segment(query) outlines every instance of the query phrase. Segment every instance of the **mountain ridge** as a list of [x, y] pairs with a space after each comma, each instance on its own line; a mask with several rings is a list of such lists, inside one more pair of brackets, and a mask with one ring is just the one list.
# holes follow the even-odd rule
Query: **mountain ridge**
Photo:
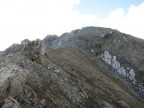
[[[63, 34], [59, 37], [55, 35], [48, 35], [42, 40], [29, 41], [28, 39], [23, 40], [20, 44], [14, 44], [0, 54], [0, 84], [1, 82], [0, 91], [1, 91], [0, 98], [0, 102], [3, 106], [2, 108], [8, 108], [4, 106], [10, 102], [14, 103], [10, 100], [14, 99], [17, 106], [21, 106], [23, 108], [64, 108], [68, 107], [71, 108], [75, 107], [80, 108], [84, 107], [87, 108], [143, 108], [144, 106], [143, 102], [144, 96], [144, 70], [143, 66], [144, 56], [144, 41], [140, 39], [131, 36], [109, 28], [93, 27], [86, 27], [84, 28], [71, 31], [73, 32]], [[19, 77], [23, 75], [23, 78]], [[15, 93], [15, 90], [19, 92]], [[12, 96], [8, 98], [8, 96]]]

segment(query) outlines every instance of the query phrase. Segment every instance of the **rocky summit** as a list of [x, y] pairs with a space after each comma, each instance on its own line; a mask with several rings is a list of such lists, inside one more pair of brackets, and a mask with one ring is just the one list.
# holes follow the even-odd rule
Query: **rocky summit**
[[14, 44], [5, 50], [0, 52], [0, 107], [3, 108], [144, 108], [144, 40], [131, 36], [109, 28], [93, 27], [85, 27], [85, 28], [74, 30], [69, 33], [65, 33], [60, 36], [52, 35], [48, 35], [42, 40], [29, 41], [28, 39], [23, 40], [20, 44]]

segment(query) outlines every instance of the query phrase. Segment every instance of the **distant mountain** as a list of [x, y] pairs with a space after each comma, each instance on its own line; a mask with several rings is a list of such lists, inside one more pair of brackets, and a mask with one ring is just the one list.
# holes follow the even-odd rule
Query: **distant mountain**
[[42, 40], [29, 41], [28, 39], [23, 40], [20, 44], [14, 44], [3, 52], [0, 52], [0, 106], [3, 108], [144, 108], [144, 44], [144, 40], [131, 36], [109, 28], [93, 27], [85, 27], [85, 28], [74, 30], [69, 33], [64, 33], [59, 37], [55, 35], [48, 35]]

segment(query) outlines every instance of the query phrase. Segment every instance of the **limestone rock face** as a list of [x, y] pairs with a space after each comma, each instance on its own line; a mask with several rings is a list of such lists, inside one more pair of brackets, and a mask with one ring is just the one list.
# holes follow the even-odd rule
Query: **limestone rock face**
[[[107, 63], [111, 65], [112, 63], [112, 58], [108, 51], [105, 51], [103, 56], [105, 57], [103, 58], [105, 61]], [[114, 61], [115, 65], [114, 67], [117, 68], [117, 65]]]
[[134, 76], [135, 78], [135, 73], [133, 69], [130, 70], [130, 74], [128, 76], [127, 74], [129, 73], [126, 73], [126, 69], [121, 65], [119, 61], [117, 61], [116, 56], [112, 56], [108, 51], [105, 51], [103, 55], [102, 53], [102, 56], [101, 56], [104, 61], [108, 64], [111, 65], [115, 70], [116, 68], [116, 70], [121, 76], [130, 78], [131, 80], [135, 80], [135, 79]]

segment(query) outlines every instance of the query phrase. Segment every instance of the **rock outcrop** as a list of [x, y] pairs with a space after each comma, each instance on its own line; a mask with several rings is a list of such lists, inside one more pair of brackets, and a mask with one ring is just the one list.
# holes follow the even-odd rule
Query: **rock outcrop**
[[126, 78], [129, 79], [134, 83], [132, 84], [136, 84], [135, 74], [134, 70], [129, 68], [130, 67], [124, 68], [125, 67], [121, 65], [119, 61], [116, 60], [116, 56], [112, 56], [108, 51], [105, 51], [104, 54], [101, 55], [102, 58], [107, 64], [112, 65], [110, 66], [116, 70], [116, 72], [119, 72], [117, 73], [124, 77], [128, 77]]

